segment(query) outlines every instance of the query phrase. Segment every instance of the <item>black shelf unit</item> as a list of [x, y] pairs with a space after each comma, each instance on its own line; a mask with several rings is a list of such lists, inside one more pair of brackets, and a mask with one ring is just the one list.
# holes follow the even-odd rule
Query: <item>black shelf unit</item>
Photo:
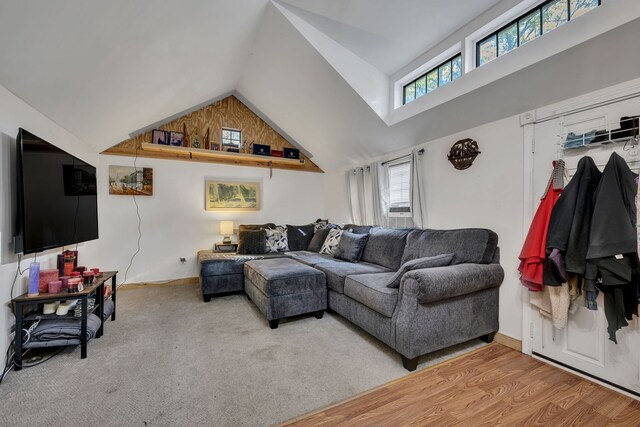
[[[101, 321], [101, 325], [96, 333], [95, 339], [100, 338], [104, 332], [103, 310], [104, 306], [104, 287], [106, 282], [110, 280], [112, 289], [111, 298], [114, 304], [114, 309], [110, 319], [114, 321], [116, 317], [116, 278], [117, 272], [104, 272], [102, 276], [95, 279], [93, 283], [85, 287], [83, 291], [75, 293], [68, 293], [50, 294], [46, 293], [35, 296], [24, 294], [12, 299], [16, 321], [16, 333], [14, 339], [14, 370], [18, 371], [22, 369], [23, 348], [35, 348], [40, 346], [29, 343], [23, 347], [22, 336], [22, 331], [25, 322], [30, 323], [34, 321], [39, 317], [43, 319], [57, 319], [61, 318], [78, 319], [81, 323], [81, 331], [79, 339], [71, 339], [67, 345], [81, 345], [81, 359], [87, 358], [87, 318], [90, 313], [96, 312]], [[64, 316], [59, 316], [55, 314], [42, 315], [42, 304], [70, 300], [78, 300], [82, 310], [82, 314], [79, 318], [74, 316], [74, 311]], [[88, 310], [88, 298], [95, 294], [95, 304], [92, 310]], [[24, 314], [29, 307], [36, 308]]]

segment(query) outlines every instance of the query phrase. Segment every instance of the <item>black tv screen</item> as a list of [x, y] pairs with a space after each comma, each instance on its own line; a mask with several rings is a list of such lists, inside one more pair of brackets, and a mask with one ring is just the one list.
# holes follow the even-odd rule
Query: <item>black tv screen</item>
[[18, 231], [15, 242], [15, 252], [27, 254], [86, 241], [98, 238], [97, 196], [96, 185], [96, 168], [21, 128], [17, 137], [17, 182], [18, 188], [17, 199], [18, 209], [17, 213]]

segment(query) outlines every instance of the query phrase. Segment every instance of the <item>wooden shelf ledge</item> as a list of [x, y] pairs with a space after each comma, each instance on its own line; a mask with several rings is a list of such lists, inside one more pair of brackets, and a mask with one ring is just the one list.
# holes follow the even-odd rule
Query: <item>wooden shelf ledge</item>
[[304, 159], [291, 159], [269, 156], [265, 156], [242, 153], [237, 153], [193, 148], [162, 145], [147, 143], [141, 143], [141, 147], [142, 151], [182, 155], [183, 156], [187, 155], [193, 159], [203, 158], [218, 159], [225, 159], [242, 161], [243, 160], [247, 161], [277, 164], [298, 165], [303, 166], [305, 162]]

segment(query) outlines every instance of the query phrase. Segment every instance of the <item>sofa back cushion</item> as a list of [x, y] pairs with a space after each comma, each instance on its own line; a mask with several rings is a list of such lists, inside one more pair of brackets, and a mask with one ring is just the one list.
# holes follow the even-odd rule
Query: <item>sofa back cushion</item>
[[498, 242], [498, 237], [496, 233], [487, 229], [468, 228], [470, 229], [444, 230], [435, 230], [431, 229], [421, 230], [412, 230], [407, 238], [402, 263], [415, 259], [450, 253], [456, 254], [451, 264], [471, 263], [488, 264], [493, 262]]
[[312, 239], [314, 235], [314, 224], [303, 225], [299, 226], [291, 225], [287, 224], [286, 229], [287, 230], [288, 246], [290, 251], [296, 251], [307, 250]]
[[391, 269], [395, 271], [400, 267], [406, 242], [407, 236], [412, 229], [404, 229], [373, 227], [369, 233], [369, 237], [362, 256], [362, 261], [379, 265]]
[[345, 230], [355, 234], [368, 234], [371, 229], [374, 227], [372, 226], [367, 226], [351, 224], [347, 224], [342, 227]]

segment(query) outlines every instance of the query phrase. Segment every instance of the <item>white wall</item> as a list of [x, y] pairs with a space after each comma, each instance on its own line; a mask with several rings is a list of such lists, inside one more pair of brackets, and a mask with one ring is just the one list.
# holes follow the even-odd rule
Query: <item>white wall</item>
[[[518, 260], [523, 232], [523, 132], [518, 117], [510, 117], [446, 137], [437, 139], [420, 146], [426, 149], [422, 159], [425, 163], [428, 228], [440, 229], [478, 227], [493, 229], [498, 234], [501, 251], [501, 264], [505, 271], [505, 279], [500, 290], [500, 332], [520, 340], [522, 327], [522, 289], [517, 274]], [[333, 220], [350, 221], [346, 179], [344, 170], [335, 170], [326, 174], [325, 193], [328, 217]], [[447, 159], [447, 152], [457, 140], [471, 138], [477, 141], [481, 152], [470, 169], [461, 171], [454, 169]], [[383, 157], [393, 158], [406, 152], [396, 152]]]
[[[154, 193], [151, 197], [136, 196], [142, 221], [141, 251], [136, 257], [128, 274], [127, 282], [161, 281], [198, 276], [197, 251], [205, 249], [212, 249], [215, 242], [223, 240], [219, 230], [219, 220], [233, 220], [237, 229], [238, 224], [273, 222], [280, 224], [307, 224], [325, 215], [323, 193], [324, 181], [323, 174], [280, 170], [274, 169], [271, 180], [267, 169], [181, 161], [140, 158], [136, 161], [138, 167], [153, 167]], [[100, 266], [104, 269], [119, 271], [118, 282], [122, 281], [128, 264], [137, 247], [138, 223], [133, 196], [108, 195], [108, 165], [133, 165], [134, 158], [101, 155], [99, 172], [100, 248], [102, 258]], [[206, 211], [204, 207], [205, 182], [209, 179], [256, 181], [262, 184], [261, 210], [252, 212], [222, 212]], [[180, 256], [187, 259], [185, 264], [179, 263]]]
[[[4, 368], [5, 352], [12, 339], [10, 331], [15, 322], [10, 306], [12, 283], [17, 270], [18, 262], [11, 243], [13, 233], [12, 200], [15, 172], [11, 151], [15, 152], [15, 140], [19, 126], [26, 129], [93, 165], [97, 165], [98, 155], [87, 145], [31, 107], [0, 85], [0, 184], [2, 188], [2, 198], [0, 198], [0, 325], [0, 362]], [[33, 255], [28, 255], [22, 261], [20, 268], [28, 271], [18, 276], [13, 294], [15, 296], [26, 292], [27, 286], [29, 264], [33, 259]], [[81, 263], [97, 259], [98, 240], [79, 245]], [[41, 264], [41, 268], [55, 268], [58, 250], [54, 249], [37, 255], [37, 259]]]

